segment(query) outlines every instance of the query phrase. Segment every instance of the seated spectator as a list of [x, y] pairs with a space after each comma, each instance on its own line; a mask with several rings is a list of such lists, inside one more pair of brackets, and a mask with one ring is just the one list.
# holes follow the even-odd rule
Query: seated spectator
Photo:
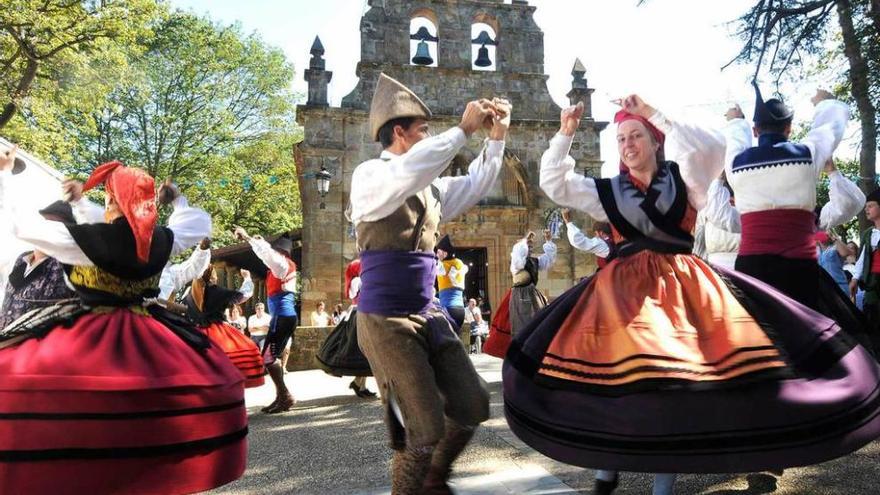
[[475, 353], [481, 353], [482, 349], [482, 344], [488, 334], [488, 326], [482, 316], [482, 312], [475, 299], [471, 298], [468, 302], [468, 305], [465, 309], [465, 325], [469, 327], [471, 339], [470, 352]]
[[265, 312], [265, 306], [262, 302], [255, 304], [255, 314], [249, 317], [247, 324], [250, 334], [251, 339], [262, 349], [262, 345], [265, 340], [268, 333], [271, 320], [271, 315]]
[[245, 333], [247, 326], [247, 319], [243, 315], [240, 305], [234, 303], [229, 310], [228, 323], [240, 331], [240, 332]]
[[310, 317], [311, 325], [318, 327], [324, 327], [331, 326], [332, 318], [330, 314], [325, 311], [325, 303], [323, 301], [316, 303], [316, 311], [311, 312]]

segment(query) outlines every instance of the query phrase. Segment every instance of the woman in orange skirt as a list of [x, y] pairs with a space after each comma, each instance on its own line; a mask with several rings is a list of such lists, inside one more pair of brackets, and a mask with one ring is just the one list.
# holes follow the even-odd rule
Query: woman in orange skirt
[[[869, 353], [835, 323], [754, 278], [711, 265], [691, 254], [696, 211], [704, 206], [709, 183], [721, 173], [726, 150], [723, 136], [671, 121], [634, 95], [621, 102], [625, 109], [615, 116], [622, 174], [610, 179], [590, 179], [574, 171], [574, 160], [567, 156], [584, 107], [580, 105], [562, 111], [561, 128], [542, 159], [540, 183], [548, 197], [561, 205], [585, 211], [598, 221], [610, 221], [619, 256], [593, 276], [558, 297], [514, 337], [503, 368], [505, 411], [510, 428], [529, 445], [556, 460], [600, 470], [595, 493], [611, 493], [617, 484], [616, 470], [681, 473], [762, 471], [817, 463], [850, 453], [880, 436], [880, 369]], [[664, 132], [674, 138], [683, 152], [681, 166], [663, 159]], [[654, 493], [672, 494], [673, 473], [656, 477]]]
[[190, 291], [185, 300], [189, 315], [214, 344], [224, 351], [245, 378], [245, 388], [262, 386], [266, 372], [259, 348], [249, 337], [225, 321], [225, 310], [233, 305], [242, 303], [253, 295], [254, 285], [249, 272], [241, 269], [243, 280], [242, 286], [236, 291], [217, 286], [217, 276], [212, 265], [201, 276], [193, 281]]

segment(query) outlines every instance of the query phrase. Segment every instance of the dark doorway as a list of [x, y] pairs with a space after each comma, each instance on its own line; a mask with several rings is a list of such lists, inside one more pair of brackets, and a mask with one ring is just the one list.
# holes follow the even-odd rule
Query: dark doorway
[[468, 271], [465, 281], [465, 287], [464, 291], [465, 305], [470, 298], [478, 299], [482, 298], [485, 305], [490, 305], [488, 287], [488, 257], [486, 248], [478, 247], [479, 248], [456, 247], [456, 255], [462, 262], [468, 266]]

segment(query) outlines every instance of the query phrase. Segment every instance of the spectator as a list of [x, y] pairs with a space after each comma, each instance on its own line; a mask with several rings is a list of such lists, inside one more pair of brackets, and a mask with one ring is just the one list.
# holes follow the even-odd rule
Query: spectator
[[241, 308], [239, 304], [234, 304], [229, 308], [228, 323], [240, 331], [244, 334], [247, 327], [247, 319], [243, 316]]
[[316, 311], [313, 311], [310, 315], [311, 326], [324, 327], [331, 326], [332, 316], [325, 311], [325, 304], [322, 300], [316, 304]]
[[471, 342], [470, 349], [472, 353], [481, 353], [482, 349], [482, 342], [488, 334], [488, 327], [482, 316], [481, 310], [477, 304], [477, 300], [472, 298], [468, 300], [468, 305], [465, 309], [464, 323], [470, 330]]
[[338, 303], [335, 307], [332, 316], [332, 321], [333, 325], [338, 325], [345, 317], [347, 313], [344, 309], [342, 304]]
[[271, 320], [271, 315], [265, 312], [265, 306], [262, 302], [255, 304], [255, 314], [249, 317], [247, 324], [252, 340], [262, 349], [263, 342], [264, 342], [268, 333]]
[[823, 231], [819, 231], [814, 235], [819, 251], [819, 263], [825, 271], [829, 273], [834, 281], [840, 288], [844, 294], [849, 294], [849, 285], [843, 270], [843, 266], [847, 257], [852, 254], [848, 246], [839, 239], [834, 237]]

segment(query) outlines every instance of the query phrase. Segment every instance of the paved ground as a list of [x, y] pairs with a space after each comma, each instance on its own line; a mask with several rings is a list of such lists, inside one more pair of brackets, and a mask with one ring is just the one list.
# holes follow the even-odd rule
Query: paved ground
[[[377, 495], [389, 493], [390, 451], [386, 445], [379, 401], [358, 399], [347, 388], [349, 380], [331, 377], [320, 371], [288, 373], [286, 380], [299, 401], [294, 409], [284, 414], [269, 416], [260, 413], [259, 408], [271, 402], [273, 392], [270, 385], [247, 391], [247, 398], [250, 413], [249, 468], [240, 480], [209, 493], [236, 495], [264, 494]], [[462, 495], [541, 494], [589, 494], [592, 488], [593, 472], [556, 462], [533, 451], [512, 434], [504, 422], [500, 386], [500, 360], [483, 355], [473, 357], [477, 369], [490, 385], [492, 416], [479, 430], [474, 440], [455, 466], [454, 488]], [[876, 442], [849, 456], [824, 464], [786, 471], [779, 480], [768, 474], [736, 475], [681, 475], [676, 484], [676, 493], [708, 495], [800, 494], [821, 495], [874, 495], [880, 493], [880, 442]], [[651, 479], [648, 475], [625, 473], [616, 493], [623, 495], [650, 494]], [[375, 391], [375, 383], [371, 380], [367, 383]]]

